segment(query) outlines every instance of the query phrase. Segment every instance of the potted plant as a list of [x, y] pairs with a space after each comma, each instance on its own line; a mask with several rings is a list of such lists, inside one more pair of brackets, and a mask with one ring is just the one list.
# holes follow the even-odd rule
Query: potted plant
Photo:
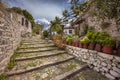
[[70, 45], [72, 45], [73, 39], [74, 38], [68, 37], [66, 40], [66, 42]]
[[68, 36], [67, 35], [63, 35], [62, 38], [63, 44], [67, 44], [66, 40]]
[[95, 44], [95, 40], [96, 38], [98, 33], [92, 30], [90, 30], [87, 32], [87, 36], [91, 41], [91, 42], [88, 47], [89, 49], [94, 50], [95, 46], [96, 42]]
[[83, 43], [83, 48], [86, 48], [87, 49], [90, 42], [91, 42], [88, 37], [84, 37], [81, 41], [80, 39], [80, 42]]
[[109, 37], [109, 35], [107, 33], [103, 32], [97, 32], [96, 35], [97, 35], [95, 39], [96, 44], [95, 49], [97, 51], [101, 52], [102, 50], [102, 44], [104, 43], [104, 39], [107, 37]]
[[98, 41], [96, 38], [96, 41], [95, 50], [101, 52], [102, 50], [102, 40], [98, 39]]
[[83, 48], [83, 44], [80, 40], [79, 45], [80, 46], [78, 47]]
[[72, 45], [76, 47], [79, 47], [78, 36], [73, 36], [73, 41]]
[[104, 45], [102, 50], [103, 50], [104, 53], [112, 54], [113, 52], [113, 48], [115, 44], [115, 39], [114, 39], [110, 37], [106, 37], [104, 41]]

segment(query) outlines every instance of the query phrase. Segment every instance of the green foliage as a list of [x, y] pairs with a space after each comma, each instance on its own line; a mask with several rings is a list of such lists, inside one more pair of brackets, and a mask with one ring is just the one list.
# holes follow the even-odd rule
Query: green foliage
[[111, 25], [110, 24], [109, 22], [102, 22], [101, 26], [103, 30], [104, 29], [107, 28]]
[[26, 10], [24, 10], [22, 11], [25, 17], [31, 22], [32, 26], [32, 28], [35, 26], [34, 19], [32, 15]]
[[95, 7], [99, 17], [102, 18], [106, 18], [107, 17], [113, 19], [111, 18], [115, 18], [118, 19], [120, 16], [120, 5], [119, 7], [120, 1], [118, 0], [107, 0], [109, 1], [103, 0], [94, 0], [95, 4], [94, 2], [95, 5], [93, 6]]
[[103, 32], [97, 32], [97, 37], [95, 38], [95, 42], [100, 43], [98, 44], [103, 44], [104, 43], [104, 39], [107, 37], [109, 37], [109, 35], [107, 33]]
[[15, 59], [18, 55], [18, 52], [15, 51], [13, 55], [11, 56], [10, 61], [7, 65], [8, 70], [9, 69], [11, 69], [17, 64], [15, 60]]
[[98, 35], [98, 32], [96, 32], [92, 30], [88, 30], [86, 36], [92, 41], [90, 42], [95, 42], [96, 39]]
[[68, 35], [64, 35], [62, 36], [63, 40], [66, 40], [68, 37]]
[[7, 75], [3, 74], [0, 74], [0, 80], [7, 80]]
[[33, 28], [33, 33], [36, 33], [42, 31], [43, 27], [43, 26], [36, 23], [34, 27]]
[[91, 42], [88, 37], [84, 37], [84, 38], [80, 40], [81, 43], [88, 44]]
[[60, 18], [59, 17], [55, 17], [55, 20], [51, 21], [50, 24], [51, 22], [51, 27], [50, 27], [52, 31], [56, 31], [58, 34], [62, 34], [64, 26], [63, 26]]
[[49, 34], [47, 30], [44, 30], [43, 35], [44, 37], [48, 37], [48, 33]]
[[65, 40], [69, 43], [73, 42], [73, 38], [71, 37], [69, 37]]
[[35, 26], [34, 19], [32, 15], [26, 10], [23, 10], [19, 7], [12, 7], [11, 10], [17, 13], [22, 14], [31, 22], [32, 26], [32, 28]]
[[66, 19], [69, 15], [68, 10], [65, 9], [62, 14]]
[[22, 14], [23, 14], [23, 10], [19, 7], [12, 7], [11, 10], [17, 13]]
[[115, 44], [115, 39], [114, 39], [110, 37], [106, 37], [104, 40], [104, 45], [114, 46]]

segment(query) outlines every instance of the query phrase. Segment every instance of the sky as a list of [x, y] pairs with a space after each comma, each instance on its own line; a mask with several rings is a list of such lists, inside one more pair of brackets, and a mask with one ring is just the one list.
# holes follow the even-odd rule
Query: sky
[[54, 19], [56, 15], [57, 16], [61, 17], [62, 15], [62, 11], [69, 6], [69, 3], [67, 3], [71, 0], [5, 0], [10, 7], [17, 6], [17, 7], [21, 7], [22, 9], [26, 9], [27, 10], [33, 15], [34, 19], [45, 19], [49, 20], [49, 21]]

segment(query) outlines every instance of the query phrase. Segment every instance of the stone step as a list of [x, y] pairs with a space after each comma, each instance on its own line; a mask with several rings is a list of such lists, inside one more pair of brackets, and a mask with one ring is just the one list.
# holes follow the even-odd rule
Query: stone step
[[30, 48], [26, 49], [18, 49], [18, 52], [22, 52], [33, 51], [43, 50], [47, 49], [56, 48], [58, 48], [54, 46], [52, 47], [48, 47], [38, 48], [34, 48], [28, 49]]
[[60, 52], [52, 54], [48, 54], [37, 56], [28, 57], [26, 58], [27, 57], [21, 58], [16, 58], [15, 61], [22, 61], [26, 60], [35, 59], [46, 57], [57, 56], [63, 54], [65, 54], [67, 52], [65, 51], [61, 52]]
[[31, 67], [31, 68], [25, 70], [11, 71], [4, 73], [8, 76], [10, 76], [22, 74], [33, 71], [40, 69], [42, 69], [46, 68], [50, 66], [52, 66], [66, 62], [70, 60], [74, 59], [74, 57], [68, 57], [67, 59], [61, 60], [58, 61], [45, 63], [41, 65], [35, 67]]
[[28, 48], [26, 47], [30, 48], [28, 47], [33, 47], [46, 46], [50, 46], [54, 44], [51, 43], [49, 44], [41, 44], [29, 45], [22, 45], [18, 48]]
[[25, 47], [21, 47], [18, 49], [32, 49], [41, 48], [50, 47], [54, 47], [56, 45], [52, 44], [51, 45], [39, 46], [35, 46]]
[[20, 53], [30, 53], [43, 52], [50, 51], [58, 49], [59, 48], [52, 48], [48, 49], [39, 50], [29, 51], [17, 51]]
[[36, 42], [34, 43], [22, 43], [22, 45], [31, 45], [42, 44], [50, 44], [52, 42]]
[[71, 77], [79, 72], [85, 68], [89, 66], [86, 64], [85, 65], [81, 65], [72, 70], [68, 72], [66, 72], [63, 74], [59, 75], [54, 78], [50, 79], [53, 80], [64, 80], [68, 78], [69, 77]]
[[60, 54], [56, 56], [43, 57], [41, 58], [32, 59], [20, 61], [17, 61], [17, 63], [11, 70], [13, 71], [22, 69], [26, 69], [32, 67], [39, 66], [37, 65], [43, 64], [47, 62], [52, 62], [66, 59], [69, 57], [73, 57], [67, 54]]
[[17, 53], [16, 59], [17, 58], [26, 58], [35, 56], [39, 56], [44, 55], [51, 54], [55, 53], [64, 52], [63, 50], [50, 50], [52, 51], [39, 52], [32, 53], [28, 54], [27, 52], [27, 54], [23, 53]]

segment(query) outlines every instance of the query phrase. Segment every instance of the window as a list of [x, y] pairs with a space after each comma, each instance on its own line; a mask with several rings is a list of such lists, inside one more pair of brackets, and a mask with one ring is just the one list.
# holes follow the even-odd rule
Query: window
[[22, 20], [21, 23], [22, 21], [21, 25], [24, 25], [24, 18], [22, 18]]
[[29, 21], [25, 20], [25, 24], [28, 29], [28, 22]]
[[69, 33], [72, 33], [72, 30], [69, 30]]

